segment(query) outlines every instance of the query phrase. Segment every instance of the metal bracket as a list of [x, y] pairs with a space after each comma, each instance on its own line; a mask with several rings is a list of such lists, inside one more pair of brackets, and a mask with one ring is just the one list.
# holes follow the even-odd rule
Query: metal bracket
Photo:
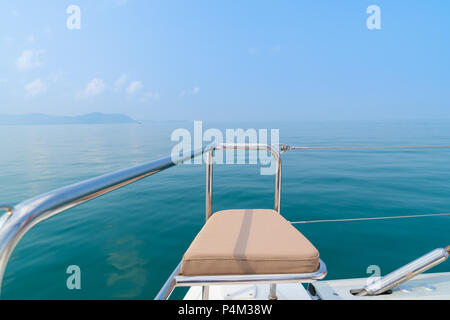
[[0, 204], [0, 209], [3, 209], [6, 213], [6, 214], [10, 216], [11, 214], [12, 216], [13, 208], [13, 207], [8, 205]]
[[379, 295], [384, 293], [411, 279], [417, 275], [445, 261], [449, 257], [450, 249], [450, 245], [445, 248], [436, 249], [402, 267], [392, 272], [387, 275], [363, 288], [358, 289], [354, 289], [350, 291], [353, 295], [360, 296], [370, 296]]
[[291, 150], [292, 148], [291, 146], [283, 144], [282, 145], [281, 143], [280, 148], [281, 153], [287, 152]]

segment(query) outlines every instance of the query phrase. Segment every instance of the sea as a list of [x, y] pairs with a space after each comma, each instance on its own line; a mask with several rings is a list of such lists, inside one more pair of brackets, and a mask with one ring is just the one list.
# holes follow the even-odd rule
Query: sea
[[[2, 299], [153, 299], [181, 259], [185, 251], [204, 224], [205, 166], [200, 164], [182, 164], [68, 210], [35, 226], [20, 241], [12, 255], [5, 273], [2, 291]], [[283, 164], [281, 214], [290, 221], [301, 221], [443, 213], [450, 213], [450, 149], [313, 150], [290, 151], [282, 155]], [[145, 122], [132, 124], [0, 126], [0, 203], [15, 205], [27, 199], [58, 188], [103, 174], [169, 156], [177, 142], [171, 140], [172, 133], [178, 128], [193, 129], [193, 122]], [[318, 249], [328, 268], [327, 279], [370, 277], [376, 269], [383, 275], [438, 247], [450, 245], [450, 216], [422, 218], [304, 224], [295, 225]], [[450, 145], [450, 121], [442, 120], [314, 122], [204, 122], [204, 129], [279, 129], [279, 143], [299, 146], [428, 146]], [[213, 211], [241, 208], [273, 208], [273, 176], [261, 174], [258, 164], [215, 165], [214, 178]], [[80, 289], [70, 289], [68, 285], [69, 266], [79, 266]], [[445, 262], [431, 270], [435, 272], [450, 271], [450, 262]], [[187, 289], [177, 288], [171, 298], [182, 299]]]

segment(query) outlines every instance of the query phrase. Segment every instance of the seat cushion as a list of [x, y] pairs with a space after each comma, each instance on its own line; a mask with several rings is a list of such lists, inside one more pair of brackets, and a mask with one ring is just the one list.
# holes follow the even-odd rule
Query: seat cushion
[[242, 210], [230, 210], [220, 211], [212, 215], [191, 244], [183, 257], [180, 274], [185, 276], [204, 275], [238, 275], [261, 274], [285, 274], [308, 273], [317, 271], [319, 267], [319, 252], [302, 234], [278, 213], [274, 210], [258, 209], [246, 209]]

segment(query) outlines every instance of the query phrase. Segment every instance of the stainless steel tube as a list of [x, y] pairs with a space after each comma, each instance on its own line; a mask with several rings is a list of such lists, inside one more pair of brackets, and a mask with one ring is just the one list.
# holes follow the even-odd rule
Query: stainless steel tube
[[[209, 152], [211, 153], [215, 150], [224, 150], [228, 149], [241, 150], [264, 150], [271, 153], [271, 154], [275, 159], [275, 177], [274, 200], [274, 210], [280, 213], [281, 193], [281, 160], [280, 153], [276, 150], [271, 147], [271, 146], [259, 144], [229, 144], [225, 143], [212, 146]], [[207, 216], [212, 214], [212, 201], [213, 200], [209, 201], [210, 197], [212, 199], [212, 159], [210, 164], [211, 168], [210, 171], [207, 170], [207, 184], [211, 181], [211, 187], [210, 192], [207, 196], [206, 207], [206, 212]], [[208, 173], [210, 173], [211, 177], [208, 178]]]
[[210, 287], [208, 286], [203, 286], [202, 289], [202, 300], [209, 300], [210, 294]]
[[272, 283], [274, 284], [270, 284], [269, 294], [268, 299], [271, 300], [278, 300], [277, 294], [276, 292], [277, 290], [276, 283]]
[[449, 255], [448, 250], [441, 248], [440, 249], [436, 249], [385, 276], [361, 289], [352, 290], [352, 293], [359, 296], [369, 296], [378, 295], [399, 285], [407, 281], [417, 275], [439, 264], [447, 259]]
[[208, 151], [212, 146], [193, 151], [186, 155], [175, 160], [169, 157], [147, 163], [101, 176], [55, 190], [25, 201], [12, 208], [12, 214], [9, 206], [3, 206], [10, 212], [8, 216], [1, 216], [2, 222], [0, 228], [0, 293], [3, 278], [10, 256], [20, 239], [34, 226], [42, 221], [47, 219], [64, 211], [107, 193], [147, 177], [202, 154]]
[[169, 298], [173, 291], [176, 285], [176, 281], [175, 278], [178, 274], [181, 267], [181, 262], [180, 262], [177, 267], [176, 267], [159, 292], [156, 296], [154, 300], [166, 300]]
[[[207, 300], [209, 297], [209, 285], [216, 285], [245, 284], [253, 284], [257, 283], [270, 285], [270, 294], [269, 298], [276, 299], [276, 284], [280, 283], [307, 282], [313, 282], [324, 278], [327, 273], [327, 268], [324, 262], [319, 259], [320, 264], [319, 268], [316, 272], [304, 274], [271, 274], [249, 275], [222, 275], [200, 276], [188, 276], [178, 275], [179, 268], [173, 272], [155, 299], [163, 299], [167, 298], [175, 287], [198, 286], [202, 286], [202, 299]], [[212, 209], [213, 155], [214, 150], [236, 149], [259, 150], [265, 150], [273, 155], [276, 161], [275, 174], [275, 186], [274, 209], [280, 213], [281, 185], [281, 160], [279, 152], [266, 145], [238, 144], [222, 144], [213, 146], [207, 150], [206, 177], [205, 208], [206, 221], [212, 216]]]
[[[281, 167], [281, 160], [277, 151], [266, 145], [253, 145], [249, 144], [231, 145], [216, 145], [212, 144], [203, 148], [196, 150], [176, 159], [168, 157], [126, 169], [104, 175], [52, 191], [22, 202], [15, 206], [0, 205], [0, 209], [4, 209], [7, 213], [0, 216], [0, 294], [4, 274], [10, 257], [17, 244], [26, 233], [35, 225], [64, 211], [122, 187], [167, 169], [195, 157], [217, 149], [232, 148], [238, 149], [242, 148], [265, 149], [271, 152], [277, 158], [277, 179], [280, 179]], [[275, 203], [280, 203], [280, 186], [276, 182], [275, 191]], [[210, 172], [210, 182], [209, 195], [212, 196], [212, 166]], [[206, 203], [207, 212], [212, 212], [211, 202]]]
[[306, 283], [322, 279], [327, 275], [327, 268], [325, 263], [319, 258], [319, 269], [313, 273], [297, 274], [262, 274], [240, 275], [220, 275], [198, 276], [185, 276], [179, 275], [175, 277], [176, 281], [176, 286], [184, 287], [187, 286], [214, 285], [248, 284], [253, 284], [257, 283], [262, 284], [272, 284], [301, 282]]
[[214, 150], [211, 150], [207, 152], [206, 157], [206, 173], [205, 194], [205, 222], [211, 217], [212, 213], [212, 208], [213, 176], [213, 154]]

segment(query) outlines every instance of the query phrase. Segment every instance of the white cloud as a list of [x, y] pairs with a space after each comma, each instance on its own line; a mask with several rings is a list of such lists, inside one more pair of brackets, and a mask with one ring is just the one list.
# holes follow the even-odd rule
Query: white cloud
[[80, 97], [91, 97], [96, 96], [102, 93], [104, 90], [106, 86], [104, 81], [103, 80], [98, 78], [94, 78], [89, 82], [85, 88], [82, 93], [79, 94]]
[[15, 9], [13, 9], [12, 11], [11, 9], [11, 13], [14, 17], [18, 17], [19, 16], [19, 12]]
[[23, 71], [31, 69], [40, 67], [43, 63], [42, 61], [42, 57], [45, 53], [45, 50], [24, 50], [20, 56], [20, 57], [16, 59], [15, 63], [18, 69]]
[[194, 89], [193, 87], [193, 94], [198, 94], [200, 92], [200, 88], [199, 87], [195, 87]]
[[127, 80], [127, 76], [126, 74], [122, 74], [115, 82], [115, 84], [114, 82], [115, 87], [119, 87], [123, 85], [126, 81]]
[[47, 84], [43, 81], [41, 79], [37, 79], [25, 85], [24, 88], [28, 97], [34, 97], [41, 94], [45, 93], [47, 90]]
[[130, 84], [126, 90], [127, 94], [132, 95], [136, 94], [137, 93], [141, 90], [142, 90], [143, 86], [142, 82], [138, 81], [134, 81], [130, 83]]
[[8, 82], [8, 79], [6, 78], [0, 78], [0, 84], [4, 84]]

